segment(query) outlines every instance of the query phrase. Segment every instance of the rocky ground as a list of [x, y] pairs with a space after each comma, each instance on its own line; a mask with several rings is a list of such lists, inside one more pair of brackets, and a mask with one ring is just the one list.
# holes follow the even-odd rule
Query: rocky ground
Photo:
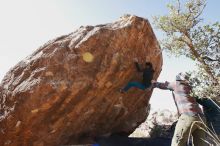
[[98, 138], [97, 140], [97, 144], [98, 142], [100, 146], [170, 146], [172, 137], [174, 130], [175, 126], [173, 124], [177, 119], [177, 113], [169, 110], [158, 110], [160, 111], [151, 110], [151, 111], [146, 121], [141, 124], [129, 137], [120, 135], [114, 135], [108, 138]]
[[154, 110], [152, 109], [148, 117], [145, 122], [144, 122], [129, 136], [132, 137], [140, 137], [151, 138], [160, 137], [171, 138], [172, 136], [173, 131], [175, 127], [171, 125], [177, 120], [177, 114], [176, 112], [165, 109], [166, 110]]
[[98, 142], [100, 146], [170, 146], [171, 142], [171, 138], [158, 137], [156, 138], [135, 138], [119, 136], [112, 136], [114, 137], [99, 139]]

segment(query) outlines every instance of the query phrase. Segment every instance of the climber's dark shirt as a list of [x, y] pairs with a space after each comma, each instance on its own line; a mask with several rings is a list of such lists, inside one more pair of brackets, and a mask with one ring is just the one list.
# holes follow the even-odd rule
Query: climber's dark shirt
[[135, 62], [135, 66], [136, 66], [138, 72], [143, 72], [143, 78], [142, 83], [147, 87], [149, 87], [151, 85], [151, 81], [153, 78], [154, 70], [151, 68], [144, 68], [143, 70], [137, 62]]

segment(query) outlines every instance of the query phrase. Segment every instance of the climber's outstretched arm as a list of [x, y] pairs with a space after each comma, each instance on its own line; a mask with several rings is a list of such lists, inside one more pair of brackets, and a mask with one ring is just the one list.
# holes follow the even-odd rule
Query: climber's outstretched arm
[[165, 83], [157, 82], [153, 80], [152, 79], [152, 84], [153, 88], [157, 88], [165, 90], [169, 90], [173, 91], [174, 89], [174, 85], [171, 83], [166, 81]]

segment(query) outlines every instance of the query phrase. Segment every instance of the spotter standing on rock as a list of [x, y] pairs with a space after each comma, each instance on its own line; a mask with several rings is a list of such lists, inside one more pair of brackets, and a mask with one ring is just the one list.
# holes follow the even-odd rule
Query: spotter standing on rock
[[204, 116], [200, 107], [195, 98], [190, 95], [192, 89], [189, 83], [189, 77], [187, 74], [183, 73], [179, 73], [176, 77], [176, 81], [171, 83], [169, 82], [162, 83], [152, 80], [152, 85], [154, 88], [158, 88], [166, 90], [170, 90], [173, 91], [173, 97], [179, 114], [179, 118], [176, 126], [171, 146], [186, 146], [188, 138], [189, 138], [191, 132], [193, 139], [194, 146], [205, 146], [206, 144], [204, 140], [205, 138], [205, 133], [202, 129], [201, 127], [203, 127], [203, 123], [205, 120]]

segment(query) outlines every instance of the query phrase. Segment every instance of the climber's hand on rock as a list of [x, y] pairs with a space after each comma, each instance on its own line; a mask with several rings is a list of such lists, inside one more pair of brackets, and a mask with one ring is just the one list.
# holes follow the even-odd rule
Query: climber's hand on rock
[[153, 84], [157, 82], [155, 80], [151, 80], [152, 85]]
[[157, 81], [153, 80], [151, 80], [152, 88], [155, 88], [156, 86]]

